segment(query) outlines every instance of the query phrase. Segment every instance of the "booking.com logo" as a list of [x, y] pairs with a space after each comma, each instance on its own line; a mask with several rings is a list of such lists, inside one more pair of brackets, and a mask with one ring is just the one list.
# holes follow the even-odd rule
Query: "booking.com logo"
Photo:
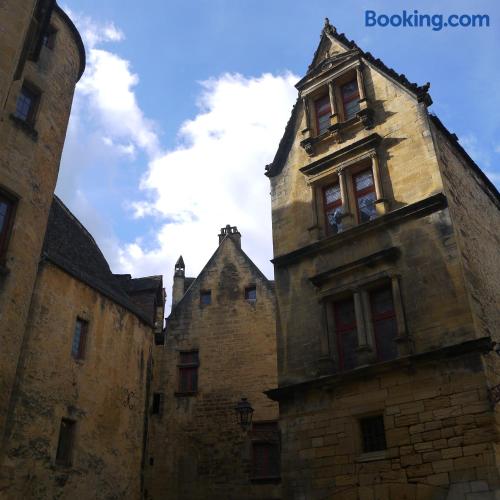
[[460, 15], [456, 14], [452, 14], [446, 17], [442, 14], [420, 14], [418, 10], [411, 12], [403, 10], [401, 14], [394, 14], [390, 15], [384, 14], [378, 14], [372, 10], [367, 10], [365, 13], [365, 27], [372, 27], [376, 26], [385, 27], [389, 26], [394, 27], [429, 27], [438, 32], [444, 28], [469, 27], [489, 27], [490, 23], [489, 15], [483, 14], [464, 14]]

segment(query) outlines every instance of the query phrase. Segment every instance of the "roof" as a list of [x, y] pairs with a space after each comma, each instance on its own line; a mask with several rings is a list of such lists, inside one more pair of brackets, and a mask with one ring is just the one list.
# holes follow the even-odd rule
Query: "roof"
[[189, 284], [184, 286], [184, 290], [185, 292], [182, 298], [173, 306], [170, 314], [167, 320], [167, 322], [174, 312], [176, 310], [181, 306], [184, 300], [190, 296], [196, 282], [199, 281], [206, 272], [210, 266], [217, 258], [223, 245], [229, 240], [246, 261], [257, 276], [259, 276], [266, 285], [271, 293], [275, 293], [274, 281], [270, 281], [255, 264], [246, 253], [242, 250], [240, 245], [236, 244], [232, 238], [231, 234], [227, 234], [221, 241], [215, 251], [196, 278], [186, 278], [186, 281], [190, 280]]
[[105, 258], [92, 236], [56, 195], [54, 196], [49, 216], [42, 253], [42, 260], [48, 260], [75, 278], [91, 287], [131, 312], [148, 325], [153, 326], [150, 316], [133, 302], [126, 292], [123, 286], [123, 275], [119, 277], [113, 275]]
[[[422, 101], [429, 105], [433, 103], [428, 92], [430, 87], [430, 83], [420, 86], [415, 83], [410, 82], [404, 74], [399, 74], [379, 59], [374, 57], [370, 52], [363, 51], [353, 40], [349, 40], [343, 33], [338, 33], [335, 27], [330, 24], [327, 17], [321, 34], [321, 38], [310, 65], [306, 74], [297, 85], [309, 76], [313, 76], [321, 67], [324, 62], [318, 60], [323, 46], [329, 39], [337, 42], [347, 50], [352, 51], [374, 66], [387, 76], [397, 82], [412, 94], [419, 102]], [[291, 115], [284, 132], [273, 161], [265, 167], [265, 176], [272, 177], [279, 174], [283, 168], [295, 138], [294, 130], [298, 109], [298, 104], [299, 100], [298, 98], [292, 109]]]

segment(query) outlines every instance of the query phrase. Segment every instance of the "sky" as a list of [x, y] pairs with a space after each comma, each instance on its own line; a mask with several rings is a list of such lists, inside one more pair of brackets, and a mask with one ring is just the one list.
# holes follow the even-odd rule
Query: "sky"
[[[270, 191], [263, 167], [272, 161], [297, 94], [294, 84], [304, 75], [318, 43], [325, 16], [359, 46], [418, 84], [431, 83], [430, 93], [434, 102], [430, 110], [439, 116], [496, 186], [500, 187], [500, 105], [498, 52], [500, 48], [500, 3], [496, 0], [450, 0], [434, 1], [354, 0], [350, 2], [279, 0], [59, 0], [81, 32], [87, 51], [87, 69], [77, 85], [56, 192], [96, 239], [114, 273], [130, 273], [134, 277], [162, 274], [169, 298], [175, 261], [183, 254], [187, 275], [196, 276], [216, 249], [219, 229], [227, 224], [236, 225], [242, 234], [242, 248], [269, 278], [273, 278]], [[445, 29], [365, 26], [365, 10], [372, 10], [379, 14], [401, 14], [404, 9], [425, 14], [488, 14], [490, 27]]]

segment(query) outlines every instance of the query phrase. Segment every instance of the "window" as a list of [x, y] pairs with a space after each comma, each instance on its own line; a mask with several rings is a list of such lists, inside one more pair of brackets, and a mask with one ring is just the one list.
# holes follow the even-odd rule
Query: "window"
[[209, 290], [205, 290], [200, 292], [200, 304], [203, 305], [210, 305], [211, 303], [211, 291]]
[[46, 32], [44, 34], [42, 38], [42, 42], [43, 46], [47, 47], [48, 49], [53, 50], [55, 46], [55, 42], [57, 31], [53, 26], [50, 26]]
[[280, 477], [280, 456], [279, 433], [278, 424], [275, 422], [264, 422], [260, 423], [254, 423], [252, 427], [252, 479], [275, 479]]
[[358, 80], [354, 79], [349, 82], [341, 86], [341, 92], [343, 108], [344, 116], [344, 120], [348, 120], [356, 116], [360, 109], [359, 102], [359, 93], [358, 88], [357, 81]]
[[386, 287], [375, 290], [370, 293], [370, 301], [373, 327], [375, 338], [378, 361], [383, 361], [396, 358], [398, 353], [396, 344], [394, 340], [397, 335], [397, 327], [396, 316], [393, 302], [392, 291], [390, 287]]
[[337, 183], [329, 185], [323, 188], [323, 203], [325, 219], [326, 229], [327, 234], [335, 234], [342, 231], [342, 226], [341, 222], [342, 216], [342, 203], [340, 185], [337, 181]]
[[156, 332], [154, 337], [155, 345], [157, 346], [164, 345], [165, 341], [165, 335], [163, 331], [161, 332]]
[[367, 417], [360, 419], [361, 428], [363, 452], [367, 453], [385, 450], [387, 448], [386, 443], [384, 420], [382, 415]]
[[162, 415], [163, 407], [162, 409], [163, 403], [163, 394], [161, 393], [155, 393], [157, 392], [153, 393], [153, 397], [151, 413], [153, 414]]
[[376, 197], [375, 189], [372, 170], [368, 169], [356, 174], [353, 178], [354, 188], [356, 201], [356, 205], [359, 223], [367, 222], [376, 218], [377, 214], [375, 205]]
[[12, 225], [13, 219], [14, 209], [15, 205], [12, 199], [9, 198], [0, 192], [0, 263], [5, 255]]
[[66, 418], [62, 418], [60, 428], [59, 437], [56, 455], [56, 463], [62, 465], [71, 466], [72, 462], [72, 457], [73, 451], [76, 422]]
[[198, 351], [189, 351], [187, 352], [180, 352], [180, 361], [178, 365], [179, 375], [179, 393], [192, 393], [197, 392], [198, 386], [198, 374], [199, 360]]
[[257, 297], [256, 296], [256, 286], [250, 286], [246, 288], [245, 289], [245, 299], [249, 301], [255, 301]]
[[16, 103], [16, 109], [14, 115], [17, 118], [33, 126], [40, 98], [40, 92], [25, 84], [22, 87]]
[[331, 106], [329, 94], [328, 94], [323, 97], [316, 100], [314, 104], [315, 106], [315, 110], [317, 133], [319, 135], [325, 133], [330, 125]]
[[88, 329], [88, 322], [84, 320], [78, 318], [76, 321], [72, 345], [72, 354], [73, 358], [78, 359], [83, 359], [85, 355], [85, 351]]
[[339, 360], [339, 366], [341, 370], [347, 370], [355, 368], [356, 364], [356, 349], [358, 346], [357, 329], [356, 322], [355, 307], [353, 298], [352, 297], [334, 303], [334, 312], [335, 330], [337, 341]]

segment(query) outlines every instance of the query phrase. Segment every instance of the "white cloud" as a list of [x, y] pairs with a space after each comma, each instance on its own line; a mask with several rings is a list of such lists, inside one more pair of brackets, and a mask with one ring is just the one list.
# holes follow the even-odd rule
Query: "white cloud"
[[[245, 77], [238, 74], [226, 74], [201, 83], [197, 115], [179, 126], [178, 147], [169, 151], [161, 147], [155, 124], [145, 117], [134, 94], [140, 78], [132, 72], [130, 63], [115, 53], [101, 47], [103, 43], [121, 41], [124, 35], [112, 23], [98, 24], [89, 18], [71, 13], [72, 17], [83, 34], [87, 45], [87, 69], [77, 88], [57, 190], [97, 240], [115, 272], [128, 272], [136, 276], [164, 273], [167, 292], [170, 296], [173, 265], [181, 253], [184, 257], [188, 274], [196, 276], [216, 248], [218, 230], [226, 224], [237, 225], [241, 232], [243, 249], [268, 276], [273, 273], [269, 260], [272, 256], [269, 180], [264, 176], [264, 166], [272, 160], [296, 96], [294, 85], [298, 78], [291, 74]], [[131, 214], [144, 222], [143, 235], [134, 241], [119, 242], [110, 229], [112, 222], [87, 199], [92, 193], [82, 192], [80, 180], [93, 164], [107, 165], [110, 158], [124, 163], [134, 161], [139, 153], [145, 154], [149, 163], [134, 197], [129, 196], [124, 206], [134, 209], [122, 212], [122, 220], [112, 220], [115, 225], [126, 225]], [[102, 189], [102, 179], [94, 179], [95, 189]], [[164, 103], [166, 107], [176, 105], [173, 99]]]

